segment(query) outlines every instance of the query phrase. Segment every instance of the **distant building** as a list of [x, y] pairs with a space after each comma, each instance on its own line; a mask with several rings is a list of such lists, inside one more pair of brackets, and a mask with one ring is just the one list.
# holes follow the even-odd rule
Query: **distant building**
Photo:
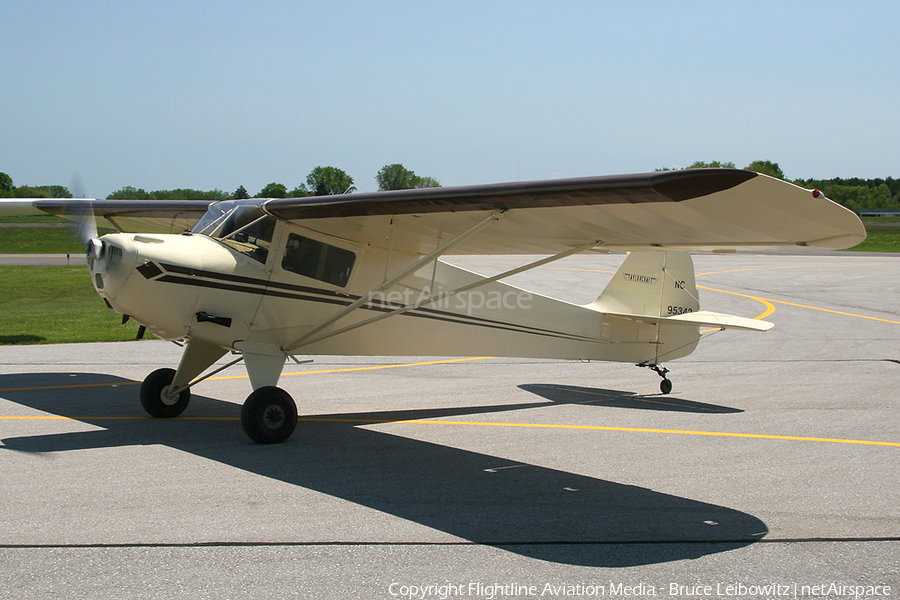
[[860, 217], [900, 217], [900, 208], [883, 208], [873, 209], [860, 209], [859, 213]]

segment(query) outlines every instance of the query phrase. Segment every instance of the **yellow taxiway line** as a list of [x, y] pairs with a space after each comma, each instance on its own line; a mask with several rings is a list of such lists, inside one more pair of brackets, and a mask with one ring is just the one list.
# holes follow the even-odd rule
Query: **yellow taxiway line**
[[[504, 427], [640, 433], [776, 440], [863, 445], [890, 447], [900, 447], [900, 443], [865, 440], [745, 433], [603, 426], [555, 424], [437, 420], [406, 420], [306, 417], [300, 417], [298, 421], [344, 423], [362, 425], [393, 424], [475, 426], [484, 427]], [[493, 357], [472, 357], [466, 358], [396, 364], [294, 372], [284, 375], [309, 375], [423, 366], [455, 363], [488, 359]], [[150, 416], [112, 416], [17, 415], [13, 416], [0, 416], [0, 421], [50, 420], [107, 421], [152, 420]], [[115, 383], [58, 385], [0, 389], [0, 392], [44, 390], [93, 387], [112, 387], [122, 385], [136, 385], [140, 382], [121, 382]], [[177, 421], [239, 421], [238, 417], [176, 417]], [[235, 379], [247, 376], [231, 376], [214, 379]]]
[[[753, 319], [760, 320], [769, 316], [776, 311], [775, 304], [790, 306], [845, 316], [900, 325], [900, 321], [891, 320], [795, 303], [771, 299], [697, 285], [697, 288], [709, 291], [739, 296], [761, 302], [767, 310]], [[792, 269], [820, 268], [842, 266], [833, 264], [774, 266], [736, 269], [698, 273], [694, 276], [698, 278], [703, 276], [741, 272]], [[564, 267], [560, 266], [543, 266], [538, 269], [590, 272], [608, 274], [614, 274], [615, 271], [596, 269]], [[471, 262], [470, 263], [460, 262], [455, 264], [470, 266], [489, 266], [510, 268], [515, 265]], [[875, 266], [896, 265], [894, 263], [873, 262], [875, 263], [859, 263], [854, 266]], [[719, 329], [708, 329], [703, 332], [719, 331]]]
[[779, 304], [845, 316], [887, 323], [900, 325], [900, 321], [891, 320], [882, 318], [863, 315], [819, 307], [784, 301], [764, 298], [736, 292], [717, 289], [698, 285], [697, 288], [715, 292], [739, 296], [755, 300], [765, 305], [768, 310], [753, 319], [762, 319], [770, 315], [775, 312], [776, 308], [773, 304]]
[[[900, 447], [900, 442], [894, 442], [833, 438], [728, 432], [604, 426], [528, 423], [443, 420], [401, 420], [379, 419], [309, 417], [300, 417], [297, 421], [306, 422], [341, 423], [360, 425], [399, 424], [479, 427], [496, 427], [571, 430], [661, 434], [789, 441], [795, 441], [893, 447]], [[36, 415], [34, 416], [0, 416], [0, 420], [70, 420], [89, 421], [128, 420], [156, 420], [149, 416], [91, 417], [82, 417], [55, 415]], [[239, 417], [178, 417], [169, 421], [239, 421]]]
[[392, 421], [398, 423], [444, 425], [509, 427], [601, 431], [628, 432], [721, 437], [814, 442], [866, 445], [900, 447], [900, 442], [888, 442], [831, 438], [780, 435], [725, 432], [661, 429], [649, 428], [637, 428], [602, 426], [575, 425], [557, 424], [540, 424], [493, 422], [451, 421], [437, 420], [412, 420], [408, 421]]
[[316, 422], [337, 422], [364, 425], [369, 424], [416, 424], [529, 428], [548, 429], [576, 430], [666, 434], [740, 438], [792, 441], [800, 441], [849, 444], [900, 447], [900, 442], [888, 442], [834, 438], [745, 433], [644, 428], [557, 424], [463, 421], [439, 420], [390, 420], [301, 417], [299, 421]]
[[[763, 304], [767, 307], [766, 311], [753, 319], [762, 319], [774, 313], [776, 309], [775, 304], [795, 307], [824, 312], [844, 316], [900, 325], [899, 321], [869, 316], [785, 301], [771, 299], [698, 285], [698, 289], [702, 289], [719, 293], [730, 294], [755, 300]], [[696, 277], [719, 274], [749, 271], [757, 271], [783, 269], [818, 268], [838, 265], [797, 265], [790, 266], [755, 268], [738, 269], [700, 273]], [[854, 266], [883, 266], [889, 263], [861, 263]]]
[[[485, 356], [483, 357], [470, 357], [421, 362], [384, 365], [376, 365], [361, 367], [352, 367], [336, 369], [318, 370], [282, 373], [282, 376], [337, 373], [419, 366], [436, 365], [489, 359], [494, 357]], [[82, 384], [24, 387], [0, 389], [0, 393], [5, 392], [35, 391], [42, 390], [65, 389], [100, 387], [110, 387], [140, 385], [140, 381], [125, 381], [121, 382]], [[247, 375], [211, 377], [205, 381], [241, 379], [248, 379]]]

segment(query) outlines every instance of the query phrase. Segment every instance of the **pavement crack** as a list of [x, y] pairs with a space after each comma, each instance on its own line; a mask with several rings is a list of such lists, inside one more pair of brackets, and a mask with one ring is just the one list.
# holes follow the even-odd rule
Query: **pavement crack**
[[216, 541], [194, 542], [133, 542], [111, 543], [44, 543], [0, 544], [0, 550], [29, 549], [119, 549], [142, 548], [195, 548], [228, 547], [247, 548], [260, 547], [433, 547], [485, 546], [496, 547], [547, 546], [609, 546], [700, 545], [741, 544], [849, 543], [867, 543], [900, 542], [900, 536], [850, 536], [845, 537], [763, 538], [706, 539], [634, 540], [562, 540], [448, 541]]

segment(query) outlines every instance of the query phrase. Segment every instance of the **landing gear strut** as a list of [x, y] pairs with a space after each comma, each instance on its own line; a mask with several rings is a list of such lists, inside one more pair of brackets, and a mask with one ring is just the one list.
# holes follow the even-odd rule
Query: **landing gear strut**
[[186, 409], [191, 397], [191, 387], [242, 360], [246, 362], [251, 382], [255, 390], [244, 403], [241, 414], [242, 427], [252, 441], [262, 444], [280, 443], [286, 441], [295, 430], [298, 420], [296, 403], [287, 392], [275, 386], [280, 375], [286, 356], [280, 349], [273, 349], [264, 344], [243, 343], [241, 357], [200, 377], [196, 377], [226, 353], [225, 348], [209, 343], [201, 342], [191, 339], [188, 343], [177, 371], [172, 369], [159, 369], [148, 375], [142, 384], [140, 394], [141, 404], [151, 416], [159, 418], [177, 417]]
[[672, 390], [673, 384], [667, 377], [669, 370], [666, 368], [656, 364], [650, 364], [640, 363], [635, 366], [648, 368], [657, 373], [662, 379], [660, 383], [660, 390], [662, 394], [669, 394]]

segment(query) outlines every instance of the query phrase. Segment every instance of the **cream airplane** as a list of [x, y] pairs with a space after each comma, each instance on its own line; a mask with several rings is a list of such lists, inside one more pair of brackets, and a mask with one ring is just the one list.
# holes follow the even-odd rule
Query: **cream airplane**
[[[286, 361], [302, 354], [493, 356], [622, 361], [653, 369], [662, 377], [661, 391], [668, 394], [673, 386], [662, 363], [691, 354], [706, 327], [767, 331], [772, 323], [701, 310], [690, 251], [797, 246], [847, 248], [865, 239], [865, 229], [855, 214], [815, 192], [763, 175], [740, 170], [704, 169], [632, 175], [287, 199], [260, 199], [217, 202], [73, 200], [5, 201], [6, 214], [38, 210], [75, 219], [102, 217], [121, 233], [88, 236], [88, 264], [95, 289], [111, 309], [131, 317], [162, 339], [185, 342], [179, 368], [154, 370], [142, 383], [139, 399], [153, 417], [176, 417], [186, 409], [194, 385], [243, 359], [253, 390], [242, 407], [242, 428], [255, 443], [275, 443], [287, 440], [298, 423], [294, 399], [276, 385]], [[631, 252], [595, 302], [582, 306], [526, 292], [500, 280], [578, 252]], [[535, 261], [489, 278], [438, 260], [447, 254], [536, 254]], [[229, 351], [238, 357], [223, 367], [206, 372]]]

